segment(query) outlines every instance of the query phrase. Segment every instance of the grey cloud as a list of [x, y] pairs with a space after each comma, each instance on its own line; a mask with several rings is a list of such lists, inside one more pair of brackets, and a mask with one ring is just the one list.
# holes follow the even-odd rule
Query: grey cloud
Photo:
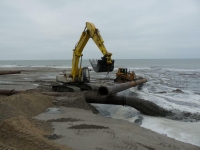
[[[162, 1], [158, 0], [128, 1], [117, 1], [113, 0], [107, 1], [88, 1], [78, 0], [80, 1], [64, 0], [58, 1], [48, 0], [38, 1], [40, 0], [30, 1], [20, 0], [16, 1], [12, 0], [2, 0], [0, 3], [0, 59], [72, 59], [72, 51], [82, 32], [85, 26], [85, 21], [93, 22], [99, 30], [105, 42], [105, 45], [108, 51], [113, 53], [113, 58], [117, 59], [122, 58], [134, 59], [155, 58], [200, 58], [200, 21], [199, 17], [200, 13], [200, 4], [198, 0], [174, 0]], [[100, 58], [102, 54], [98, 49], [91, 39], [86, 46], [83, 53], [84, 59], [93, 58]]]

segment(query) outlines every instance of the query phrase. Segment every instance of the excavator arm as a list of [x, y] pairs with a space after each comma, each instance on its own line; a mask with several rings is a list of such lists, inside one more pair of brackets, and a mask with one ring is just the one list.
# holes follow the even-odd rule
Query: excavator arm
[[[105, 43], [104, 42], [100, 34], [98, 29], [95, 27], [93, 23], [87, 22], [86, 21], [86, 26], [80, 38], [73, 51], [72, 68], [71, 72], [72, 80], [75, 81], [81, 81], [82, 71], [82, 52], [90, 37], [91, 38], [92, 38], [95, 43], [102, 53], [103, 55], [102, 60], [98, 60], [94, 61], [95, 60], [90, 60], [90, 62], [95, 72], [106, 72], [113, 71], [114, 67], [114, 60], [111, 59], [112, 53], [109, 53], [106, 49], [103, 43]], [[80, 58], [81, 57], [80, 67], [78, 67]]]
[[107, 58], [107, 64], [111, 64], [112, 62], [111, 58], [112, 54], [113, 53], [109, 53], [106, 49], [103, 43], [104, 43], [104, 41], [101, 36], [99, 30], [95, 27], [93, 23], [86, 22], [86, 26], [89, 32], [90, 36], [93, 40], [104, 56], [105, 57]]
[[81, 80], [82, 68], [80, 63], [80, 68], [78, 67], [80, 58], [80, 56], [82, 60], [82, 52], [90, 37], [86, 30], [85, 29], [82, 33], [82, 34], [77, 44], [76, 45], [74, 50], [73, 51], [72, 67], [71, 74], [72, 80], [74, 81], [78, 80], [79, 81]]

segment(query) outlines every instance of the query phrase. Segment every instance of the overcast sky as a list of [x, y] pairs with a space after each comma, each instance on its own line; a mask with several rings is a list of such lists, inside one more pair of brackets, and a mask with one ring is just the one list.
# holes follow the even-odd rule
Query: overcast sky
[[[112, 53], [114, 59], [137, 59], [182, 58], [200, 58], [200, 0], [108, 0], [58, 0], [0, 0], [0, 60], [57, 59], [72, 59], [72, 50], [77, 42], [85, 26], [85, 22], [92, 22], [99, 29], [104, 41], [107, 50]], [[91, 38], [83, 51], [83, 59], [96, 58], [103, 56]]]

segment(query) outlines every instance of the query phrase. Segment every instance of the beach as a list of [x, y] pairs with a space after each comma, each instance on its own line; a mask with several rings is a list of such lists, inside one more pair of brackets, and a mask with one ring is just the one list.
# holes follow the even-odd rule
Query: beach
[[[1, 111], [0, 130], [0, 147], [10, 149], [81, 149], [79, 150], [90, 149], [102, 150], [111, 149], [145, 149], [149, 150], [166, 149], [179, 149], [198, 150], [200, 147], [173, 139], [164, 134], [160, 134], [140, 126], [136, 123], [133, 123], [127, 120], [122, 119], [116, 117], [116, 119], [109, 117], [102, 116], [98, 109], [92, 105], [85, 102], [84, 99], [84, 92], [76, 93], [65, 93], [61, 96], [53, 96], [45, 95], [43, 92], [51, 91], [51, 85], [55, 83], [55, 76], [64, 69], [63, 68], [41, 67], [16, 67], [8, 68], [4, 67], [2, 70], [21, 70], [21, 74], [16, 74], [0, 76], [0, 89], [4, 89], [27, 90], [24, 92], [9, 96], [1, 95], [0, 98]], [[100, 79], [97, 82], [110, 84], [110, 81], [106, 80], [104, 74], [100, 75], [97, 77], [94, 72], [91, 72], [91, 78], [94, 80]], [[65, 102], [58, 105], [55, 104], [55, 100], [59, 99], [65, 99]], [[113, 77], [116, 71], [111, 73], [110, 77]]]

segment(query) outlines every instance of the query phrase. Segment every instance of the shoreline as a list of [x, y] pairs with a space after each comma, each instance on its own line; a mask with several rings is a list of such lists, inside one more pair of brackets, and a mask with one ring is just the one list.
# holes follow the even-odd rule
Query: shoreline
[[[199, 147], [194, 146], [190, 144], [185, 143], [166, 137], [148, 129], [141, 127], [136, 124], [129, 122], [125, 120], [120, 120], [111, 118], [107, 118], [103, 116], [93, 114], [90, 110], [86, 110], [75, 108], [66, 107], [60, 106], [59, 109], [61, 109], [61, 113], [50, 115], [53, 118], [48, 118], [50, 119], [61, 118], [65, 116], [67, 118], [81, 119], [86, 121], [65, 122], [59, 123], [61, 122], [55, 122], [51, 124], [55, 127], [53, 134], [59, 134], [57, 133], [65, 134], [58, 129], [65, 125], [70, 126], [84, 124], [90, 124], [109, 127], [109, 129], [97, 129], [93, 126], [91, 126], [95, 128], [85, 129], [79, 129], [80, 131], [78, 134], [78, 130], [74, 129], [72, 133], [72, 129], [68, 129], [64, 132], [66, 134], [70, 133], [70, 137], [65, 136], [65, 140], [62, 138], [54, 140], [55, 142], [62, 143], [62, 145], [67, 138], [75, 139], [79, 137], [79, 141], [72, 142], [71, 146], [78, 146], [75, 148], [80, 149], [79, 145], [76, 144], [86, 138], [90, 141], [96, 138], [96, 145], [108, 142], [108, 145], [115, 145], [119, 149], [128, 146], [132, 148], [135, 147], [146, 149], [150, 149], [152, 148], [157, 149], [171, 147], [171, 149], [179, 148], [183, 148], [182, 145], [186, 149], [199, 149]], [[46, 74], [47, 75], [53, 76], [58, 74], [63, 69], [61, 68], [57, 69], [53, 68], [44, 68], [38, 67], [40, 68], [23, 68], [22, 74], [10, 75], [6, 75], [3, 79], [0, 75], [0, 81], [4, 81], [4, 83], [0, 82], [1, 84], [0, 88], [2, 89], [9, 88], [19, 90], [24, 90], [38, 87], [33, 84], [40, 84], [43, 89], [47, 88], [54, 79], [50, 78], [46, 78]], [[147, 136], [152, 137], [156, 136], [157, 144], [144, 138], [148, 133], [149, 135]], [[42, 119], [46, 120], [49, 116], [47, 114], [49, 113], [43, 111], [40, 115], [35, 117], [39, 119], [39, 116], [43, 115], [47, 115], [47, 116]], [[113, 136], [114, 132], [118, 137], [117, 142], [114, 140]], [[132, 129], [134, 134], [139, 134], [137, 138], [133, 133], [129, 135], [130, 130], [132, 133]], [[108, 141], [105, 141], [103, 135], [109, 139]], [[94, 148], [100, 149], [104, 147], [97, 146]], [[138, 141], [138, 137], [142, 139], [141, 141]], [[112, 147], [107, 147], [107, 149], [112, 149]], [[102, 125], [102, 120], [105, 122]], [[12, 68], [17, 70], [19, 68]], [[90, 116], [91, 120], [87, 117]], [[164, 140], [164, 143], [160, 142]], [[85, 144], [83, 142], [81, 145]], [[70, 146], [70, 143], [67, 144]], [[82, 115], [85, 114], [85, 116]]]

